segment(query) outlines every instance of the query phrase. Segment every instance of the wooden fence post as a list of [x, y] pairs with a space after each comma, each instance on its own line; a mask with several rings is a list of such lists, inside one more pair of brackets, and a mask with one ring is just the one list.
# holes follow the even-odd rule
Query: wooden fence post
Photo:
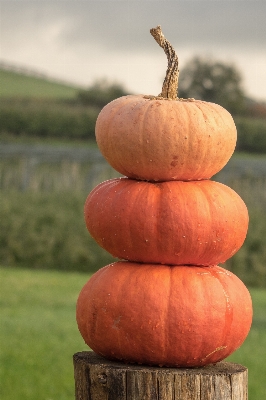
[[227, 362], [220, 362], [215, 365], [211, 365], [200, 368], [168, 368], [152, 367], [109, 361], [95, 354], [94, 352], [87, 351], [74, 354], [75, 399], [78, 400], [248, 400], [247, 380], [247, 368], [241, 365]]

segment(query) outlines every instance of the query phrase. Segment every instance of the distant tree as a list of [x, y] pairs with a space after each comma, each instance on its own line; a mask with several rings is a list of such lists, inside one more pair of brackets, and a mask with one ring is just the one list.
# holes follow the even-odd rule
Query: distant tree
[[266, 119], [266, 102], [257, 101], [253, 100], [249, 100], [247, 106], [247, 115], [252, 117], [255, 118], [261, 118]]
[[77, 97], [79, 102], [83, 104], [100, 107], [101, 108], [111, 101], [117, 98], [128, 94], [121, 83], [112, 83], [105, 79], [101, 79], [103, 80], [98, 80], [87, 89], [81, 90], [78, 93]]
[[193, 57], [183, 68], [180, 72], [178, 97], [185, 98], [193, 98], [207, 101], [219, 104], [233, 114], [242, 114], [245, 108], [245, 94], [242, 85], [242, 78], [240, 73], [234, 65], [227, 64], [207, 58]]

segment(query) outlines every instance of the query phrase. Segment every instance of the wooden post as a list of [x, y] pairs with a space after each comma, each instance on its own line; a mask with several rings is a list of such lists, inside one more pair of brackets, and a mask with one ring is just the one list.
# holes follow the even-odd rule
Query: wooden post
[[247, 368], [241, 365], [227, 362], [220, 362], [215, 365], [211, 365], [200, 368], [167, 368], [153, 367], [109, 361], [95, 354], [94, 352], [87, 351], [74, 354], [75, 400], [248, 400], [247, 377]]

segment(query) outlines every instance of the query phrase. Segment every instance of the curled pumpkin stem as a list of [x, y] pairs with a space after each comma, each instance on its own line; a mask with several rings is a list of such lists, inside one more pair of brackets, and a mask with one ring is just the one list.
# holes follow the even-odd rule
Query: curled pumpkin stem
[[160, 24], [155, 28], [153, 28], [149, 31], [159, 45], [163, 48], [168, 60], [168, 66], [163, 84], [162, 91], [159, 96], [173, 100], [177, 99], [178, 83], [179, 70], [178, 69], [178, 58], [176, 53], [169, 41], [165, 38], [162, 32]]

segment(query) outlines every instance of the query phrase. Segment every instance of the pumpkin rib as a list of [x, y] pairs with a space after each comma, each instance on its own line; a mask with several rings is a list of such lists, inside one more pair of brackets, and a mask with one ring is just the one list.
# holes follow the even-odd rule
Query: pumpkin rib
[[[216, 205], [217, 198], [219, 202], [218, 208], [224, 208], [225, 212], [224, 218], [227, 218], [220, 222], [226, 223], [232, 218], [233, 222], [237, 215], [239, 217], [242, 217], [247, 211], [245, 204], [237, 193], [235, 192], [229, 187], [219, 182], [219, 185], [215, 185], [211, 193], [212, 199], [211, 204]], [[215, 207], [209, 208], [210, 216], [209, 220], [213, 222], [218, 214], [217, 206]], [[206, 190], [207, 188], [203, 185], [198, 185], [199, 189], [201, 190], [204, 195], [206, 199], [206, 204], [209, 204], [208, 200], [210, 193]], [[228, 193], [231, 198], [230, 211], [228, 216], [227, 203], [224, 203], [225, 198], [224, 196], [224, 192]], [[220, 229], [223, 233], [222, 223], [218, 232], [216, 227], [216, 235], [217, 241], [222, 240], [222, 235]], [[231, 246], [232, 241], [227, 243], [227, 247], [223, 250], [228, 252], [228, 246], [232, 247]], [[220, 262], [225, 262], [227, 259], [221, 259]], [[230, 254], [230, 258], [235, 252], [232, 251]], [[239, 226], [241, 226], [241, 221], [239, 220]], [[248, 213], [247, 215], [247, 223], [248, 225]], [[244, 228], [247, 232], [247, 226]], [[210, 230], [214, 229], [211, 226]], [[241, 209], [239, 212], [239, 207]], [[243, 226], [240, 228], [243, 229]]]
[[[177, 121], [179, 121], [179, 119], [182, 115], [182, 124], [186, 122], [186, 126], [182, 129], [186, 132], [190, 132], [190, 124], [188, 121], [188, 109], [185, 107], [183, 107], [183, 103], [181, 103], [180, 106], [182, 105], [182, 110], [179, 110], [179, 108], [174, 109], [174, 116]], [[176, 145], [176, 147], [173, 152], [173, 158], [175, 157], [180, 173], [183, 177], [182, 181], [183, 180], [186, 180], [186, 163], [184, 159], [183, 161], [183, 155], [181, 155], [181, 161], [179, 164], [179, 150]], [[183, 153], [189, 153], [189, 144], [190, 140], [189, 135], [186, 140], [186, 134], [182, 132], [183, 138], [183, 140], [181, 145], [183, 150]], [[172, 174], [172, 178], [174, 179], [176, 174]], [[174, 159], [171, 164], [175, 163]], [[186, 117], [183, 116], [185, 115]], [[178, 125], [177, 128], [178, 130]]]
[[[218, 121], [221, 119], [221, 111], [223, 111], [222, 115], [225, 110], [218, 105], [213, 103], [208, 103], [204, 101], [196, 101], [198, 102], [193, 102], [191, 106], [196, 108], [199, 121], [196, 125], [193, 118], [193, 128], [196, 129], [197, 125], [204, 125], [202, 132], [209, 131], [209, 137], [211, 141], [212, 134], [218, 135], [219, 126], [226, 126], [226, 123], [223, 118], [222, 121]], [[211, 151], [214, 152], [216, 162], [222, 163], [224, 158], [224, 153], [228, 151], [225, 146], [228, 142], [217, 138], [216, 143], [212, 143]], [[211, 166], [211, 159], [210, 159], [207, 146], [202, 147], [204, 148], [200, 148], [200, 152], [204, 154], [202, 161], [203, 165], [205, 166], [204, 173], [207, 177], [208, 180], [212, 176], [207, 176], [206, 173]], [[216, 130], [210, 133], [209, 126], [215, 126]], [[234, 147], [231, 149], [231, 153], [228, 158], [229, 159], [233, 153]], [[220, 144], [218, 152], [217, 148], [217, 139]], [[234, 140], [236, 142], [236, 134]], [[196, 154], [200, 153], [197, 150]], [[223, 124], [220, 123], [223, 122]]]
[[[108, 138], [107, 140], [111, 143], [112, 147], [111, 154], [115, 151], [116, 151], [116, 147], [119, 143], [117, 132], [113, 131], [111, 128], [112, 126], [113, 125], [119, 124], [120, 115], [123, 114], [123, 111], [126, 107], [126, 102], [122, 103], [117, 112], [118, 114], [114, 116], [112, 121], [110, 121], [105, 131], [109, 133]], [[120, 154], [118, 151], [118, 156], [119, 156], [117, 160], [119, 170], [123, 168], [124, 170], [123, 161], [124, 156], [122, 150]], [[110, 140], [110, 132], [109, 134], [110, 128], [113, 136], [115, 137]], [[130, 176], [130, 171], [127, 171], [125, 168], [124, 173], [125, 175], [129, 174]], [[110, 160], [106, 160], [109, 162], [110, 164]], [[127, 100], [127, 99], [128, 98], [124, 99]]]
[[[144, 135], [139, 136], [139, 155], [136, 156], [142, 160], [146, 160], [150, 158], [149, 154], [147, 155], [146, 145], [149, 141], [149, 134], [147, 124], [147, 120], [149, 116], [150, 106], [151, 108], [152, 104], [150, 101], [149, 104], [146, 100], [145, 105], [141, 103], [140, 102], [142, 111], [143, 112], [141, 122], [139, 127], [138, 125], [138, 130], [144, 133], [142, 134]], [[146, 162], [142, 163], [141, 168], [145, 170], [148, 166], [147, 167]], [[128, 176], [127, 174], [124, 175]], [[138, 163], [139, 165], [139, 160]], [[145, 143], [146, 140], [146, 144]]]
[[[221, 274], [225, 272], [220, 271], [218, 272], [211, 269], [210, 272], [213, 277], [218, 281], [222, 288], [222, 290], [224, 294], [226, 307], [225, 318], [225, 325], [223, 331], [221, 343], [225, 342], [226, 338], [230, 333], [231, 327], [232, 327], [233, 315], [233, 311], [232, 306], [230, 303], [230, 297], [228, 294], [228, 290], [224, 283], [220, 278], [219, 280], [218, 274]], [[230, 274], [227, 275], [230, 276]]]
[[[126, 278], [124, 273], [123, 277], [117, 276], [117, 278], [115, 284], [117, 285], [118, 289], [116, 293], [114, 305], [113, 310], [114, 312], [120, 308], [119, 301], [119, 299], [123, 299], [124, 298], [129, 286], [133, 283], [129, 281], [131, 280], [129, 276], [126, 276]], [[121, 327], [120, 326], [123, 321], [120, 320], [123, 318], [122, 312], [115, 314], [113, 320], [114, 318], [114, 321], [111, 328], [116, 330], [117, 334], [117, 343], [119, 353], [123, 352], [123, 334], [126, 338], [123, 328]]]
[[[129, 230], [130, 234], [129, 241], [132, 245], [132, 252], [136, 251], [133, 246], [136, 238], [137, 233], [139, 240], [144, 242], [148, 245], [154, 235], [156, 235], [157, 227], [157, 220], [154, 215], [159, 214], [156, 209], [156, 195], [151, 190], [147, 191], [144, 185], [139, 185], [140, 189], [138, 194], [135, 198], [134, 204], [132, 206], [133, 216], [135, 212], [135, 204], [138, 203], [142, 207], [142, 211], [144, 215], [149, 216], [143, 220], [142, 228], [136, 231], [136, 225], [133, 225], [131, 220], [129, 217], [128, 222]], [[147, 213], [147, 204], [149, 205], [149, 209], [150, 213]], [[126, 259], [130, 259], [130, 255], [129, 257]], [[153, 214], [154, 218], [152, 218]]]
[[[96, 141], [101, 151], [101, 143], [97, 138], [97, 130], [103, 130], [104, 134], [105, 151], [103, 155], [110, 165], [112, 165], [111, 155], [116, 151], [116, 143], [119, 143], [116, 130], [112, 129], [113, 125], [119, 122], [120, 116], [125, 106], [129, 96], [123, 96], [108, 103], [108, 108], [104, 107], [101, 111], [96, 121], [95, 131], [96, 135]], [[123, 155], [121, 152], [121, 155], [116, 161], [118, 165], [118, 169], [120, 170], [123, 163]]]
[[[97, 290], [97, 286], [104, 278], [104, 274], [108, 271], [109, 265], [108, 265], [98, 270], [99, 274], [94, 274], [91, 279], [91, 284], [90, 296], [93, 296], [94, 290]], [[94, 337], [95, 333], [95, 330], [97, 330], [97, 318], [98, 314], [94, 312], [93, 314], [94, 318], [93, 319], [93, 323], [90, 325], [88, 320], [85, 320], [85, 324], [84, 329], [81, 333], [82, 337], [84, 333], [84, 332], [88, 332], [90, 336]], [[86, 311], [86, 304], [83, 304], [84, 308], [80, 313], [81, 317], [80, 318], [79, 316], [80, 320]], [[82, 327], [83, 322], [82, 320], [80, 322]], [[84, 291], [86, 288], [85, 286]], [[86, 290], [85, 293], [86, 295]]]
[[[200, 202], [197, 209], [204, 210], [205, 220], [209, 222], [204, 228], [204, 222], [200, 222], [200, 227], [198, 224], [198, 230], [196, 235], [197, 237], [192, 238], [192, 241], [197, 241], [200, 243], [204, 243], [204, 247], [200, 246], [205, 250], [201, 252], [201, 257], [205, 258], [205, 256], [213, 247], [216, 248], [216, 242], [214, 245], [214, 239], [213, 235], [216, 230], [217, 232], [217, 224], [216, 219], [217, 215], [215, 211], [217, 211], [213, 207], [213, 201], [210, 202], [210, 194], [208, 190], [202, 185], [198, 185], [198, 188], [201, 194]], [[206, 233], [201, 235], [199, 232], [199, 228], [202, 227]], [[218, 189], [216, 185], [212, 190], [211, 195], [212, 196], [214, 191]], [[204, 242], [207, 238], [208, 242]], [[201, 237], [202, 236], [206, 239], [202, 239]], [[223, 260], [218, 261], [223, 263]], [[202, 218], [200, 215], [200, 221]], [[216, 264], [212, 262], [211, 264]], [[220, 223], [223, 221], [219, 221]]]
[[[189, 239], [188, 245], [191, 246], [190, 242], [191, 243], [201, 243], [199, 255], [199, 259], [206, 257], [210, 250], [210, 245], [206, 246], [207, 243], [200, 237], [206, 238], [210, 238], [211, 226], [213, 223], [211, 208], [209, 201], [209, 193], [203, 190], [202, 185], [197, 185], [197, 193], [194, 193], [194, 199], [193, 218], [198, 221], [198, 223], [194, 231], [192, 231], [192, 235]], [[190, 221], [190, 217], [188, 214], [190, 210], [186, 208], [186, 212], [185, 216], [181, 217], [181, 220]], [[215, 264], [215, 262], [210, 262], [207, 264]], [[190, 204], [191, 209], [193, 204]], [[189, 248], [187, 252], [191, 251]], [[205, 221], [208, 221], [207, 225]], [[200, 233], [202, 231], [202, 236]], [[203, 232], [206, 232], [205, 235]]]
[[[210, 176], [207, 171], [210, 169], [211, 165], [211, 160], [208, 153], [208, 149], [207, 146], [200, 147], [200, 144], [202, 140], [202, 137], [198, 139], [198, 150], [196, 151], [196, 155], [200, 153], [202, 158], [202, 163], [204, 166], [204, 173], [207, 179], [211, 178], [211, 174]], [[198, 111], [199, 116], [202, 120], [201, 122], [202, 124], [204, 120], [205, 128], [206, 126], [206, 122], [207, 120], [206, 115], [203, 109], [202, 110], [202, 105], [200, 102], [196, 102], [192, 104], [195, 106]], [[200, 165], [198, 165], [198, 169], [197, 172], [199, 171]], [[217, 162], [217, 157], [215, 161]], [[213, 152], [213, 148], [212, 146], [212, 150]], [[209, 107], [211, 107], [210, 104]], [[195, 130], [195, 125], [194, 128]]]
[[167, 359], [168, 357], [169, 350], [167, 348], [167, 338], [168, 338], [171, 331], [171, 324], [170, 326], [171, 320], [171, 301], [173, 294], [172, 288], [173, 276], [173, 269], [171, 268], [170, 267], [168, 281], [168, 285], [169, 289], [167, 293], [165, 293], [166, 302], [166, 305], [163, 313], [160, 314], [162, 320], [166, 321], [165, 328], [161, 333], [162, 341], [162, 345], [161, 350], [162, 354], [162, 358]]

